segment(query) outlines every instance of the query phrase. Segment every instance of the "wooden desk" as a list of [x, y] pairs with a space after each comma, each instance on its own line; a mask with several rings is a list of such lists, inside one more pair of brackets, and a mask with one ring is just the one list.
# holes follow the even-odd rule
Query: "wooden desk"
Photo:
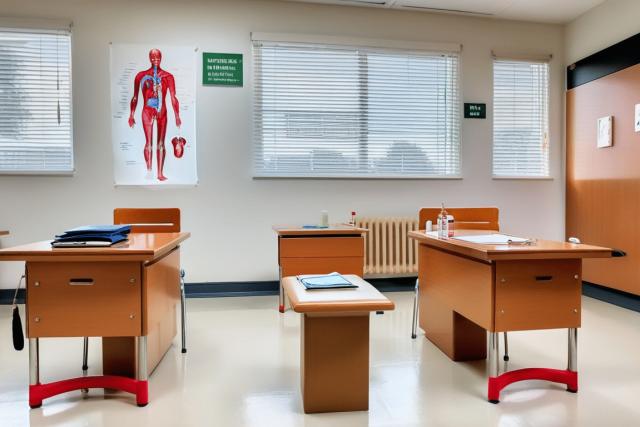
[[284, 294], [282, 284], [282, 277], [304, 274], [325, 274], [333, 272], [338, 272], [344, 274], [354, 274], [362, 277], [364, 273], [364, 235], [367, 229], [337, 224], [324, 229], [310, 229], [297, 226], [274, 226], [273, 228], [278, 237], [278, 256], [280, 285], [279, 290], [279, 311], [284, 313]]
[[302, 314], [301, 321], [301, 386], [304, 411], [308, 413], [368, 410], [369, 382], [369, 317], [371, 311], [394, 310], [394, 304], [367, 282], [355, 275], [344, 275], [347, 279], [360, 287], [349, 289], [306, 290], [296, 277], [284, 277], [283, 285], [294, 311]]
[[[189, 237], [190, 233], [141, 233], [129, 235], [129, 240], [107, 248], [52, 248], [49, 241], [41, 242], [0, 250], [0, 261], [26, 261], [27, 293], [26, 309], [30, 375], [29, 403], [32, 408], [41, 406], [43, 399], [73, 390], [93, 388], [112, 388], [135, 394], [138, 406], [145, 406], [148, 402], [148, 376], [154, 369], [168, 349], [176, 333], [176, 305], [180, 299], [179, 273], [180, 267], [179, 244]], [[39, 337], [88, 337], [103, 337], [103, 376], [86, 376], [44, 384], [39, 383]]]
[[[488, 400], [498, 404], [500, 390], [513, 382], [531, 379], [542, 379], [566, 384], [569, 391], [577, 391], [577, 330], [581, 321], [581, 274], [582, 258], [611, 257], [611, 249], [580, 244], [539, 240], [532, 246], [475, 244], [453, 239], [443, 240], [427, 235], [422, 231], [412, 231], [408, 235], [419, 242], [419, 302], [420, 326], [425, 332], [425, 336], [453, 360], [458, 361], [483, 359], [487, 357], [486, 331], [489, 331], [489, 363]], [[569, 328], [569, 363], [567, 370], [545, 369], [526, 369], [498, 374], [498, 332], [530, 330]], [[478, 230], [456, 230], [456, 236], [492, 233]]]

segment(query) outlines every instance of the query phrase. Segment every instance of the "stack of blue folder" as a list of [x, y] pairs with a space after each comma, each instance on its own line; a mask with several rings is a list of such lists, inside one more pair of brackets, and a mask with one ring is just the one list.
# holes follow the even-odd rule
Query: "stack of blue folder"
[[55, 240], [51, 243], [53, 247], [100, 247], [109, 246], [127, 240], [129, 234], [132, 228], [128, 225], [89, 225], [68, 230], [61, 234], [55, 236]]

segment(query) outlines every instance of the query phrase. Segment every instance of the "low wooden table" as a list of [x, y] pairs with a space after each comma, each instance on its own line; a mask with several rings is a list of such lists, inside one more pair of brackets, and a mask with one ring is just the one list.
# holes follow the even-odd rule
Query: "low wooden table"
[[370, 312], [375, 311], [393, 310], [396, 305], [371, 285], [356, 275], [344, 275], [346, 279], [359, 286], [358, 288], [313, 290], [306, 290], [296, 277], [284, 277], [283, 286], [294, 311], [301, 314], [301, 389], [305, 413], [331, 412], [368, 410], [369, 396], [369, 322]]
[[282, 282], [282, 277], [304, 274], [327, 274], [333, 272], [363, 276], [364, 272], [364, 254], [365, 250], [364, 235], [368, 230], [344, 224], [334, 224], [327, 228], [305, 228], [301, 226], [272, 226], [278, 237], [278, 258], [280, 273], [279, 311], [283, 314], [285, 306]]

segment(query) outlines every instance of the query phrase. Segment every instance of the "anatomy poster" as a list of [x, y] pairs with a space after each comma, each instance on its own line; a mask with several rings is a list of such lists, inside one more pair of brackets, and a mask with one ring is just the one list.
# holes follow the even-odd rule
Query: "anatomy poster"
[[120, 44], [111, 44], [111, 85], [112, 139], [114, 158], [114, 177], [116, 185], [138, 185], [151, 186], [174, 185], [195, 185], [197, 181], [196, 158], [195, 98], [196, 76], [196, 53], [193, 47]]

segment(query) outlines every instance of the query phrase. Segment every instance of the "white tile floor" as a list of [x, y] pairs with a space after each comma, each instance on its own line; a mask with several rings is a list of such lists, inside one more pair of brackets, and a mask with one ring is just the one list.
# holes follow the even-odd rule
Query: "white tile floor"
[[[91, 390], [88, 398], [83, 399], [78, 391], [46, 400], [42, 408], [30, 411], [27, 403], [28, 365], [27, 351], [13, 352], [10, 339], [10, 306], [0, 306], [0, 426], [241, 426], [505, 426], [603, 426], [620, 427], [640, 425], [640, 314], [587, 298], [583, 300], [583, 326], [579, 334], [580, 393], [567, 393], [562, 386], [541, 382], [515, 383], [504, 391], [499, 406], [486, 402], [485, 362], [454, 363], [423, 337], [411, 341], [410, 332], [412, 295], [408, 293], [389, 293], [397, 304], [397, 311], [371, 317], [371, 340], [370, 411], [364, 412], [306, 415], [302, 412], [299, 388], [299, 315], [290, 311], [281, 316], [276, 309], [277, 297], [188, 299], [188, 353], [182, 356], [177, 342], [150, 378], [150, 405], [138, 409], [132, 396], [126, 394], [104, 395], [101, 390]], [[510, 337], [511, 369], [536, 366], [564, 368], [566, 364], [566, 330], [512, 333]], [[41, 341], [41, 378], [45, 382], [79, 375], [81, 364], [81, 339], [52, 339]], [[90, 351], [90, 374], [100, 374], [100, 340], [92, 339]]]

